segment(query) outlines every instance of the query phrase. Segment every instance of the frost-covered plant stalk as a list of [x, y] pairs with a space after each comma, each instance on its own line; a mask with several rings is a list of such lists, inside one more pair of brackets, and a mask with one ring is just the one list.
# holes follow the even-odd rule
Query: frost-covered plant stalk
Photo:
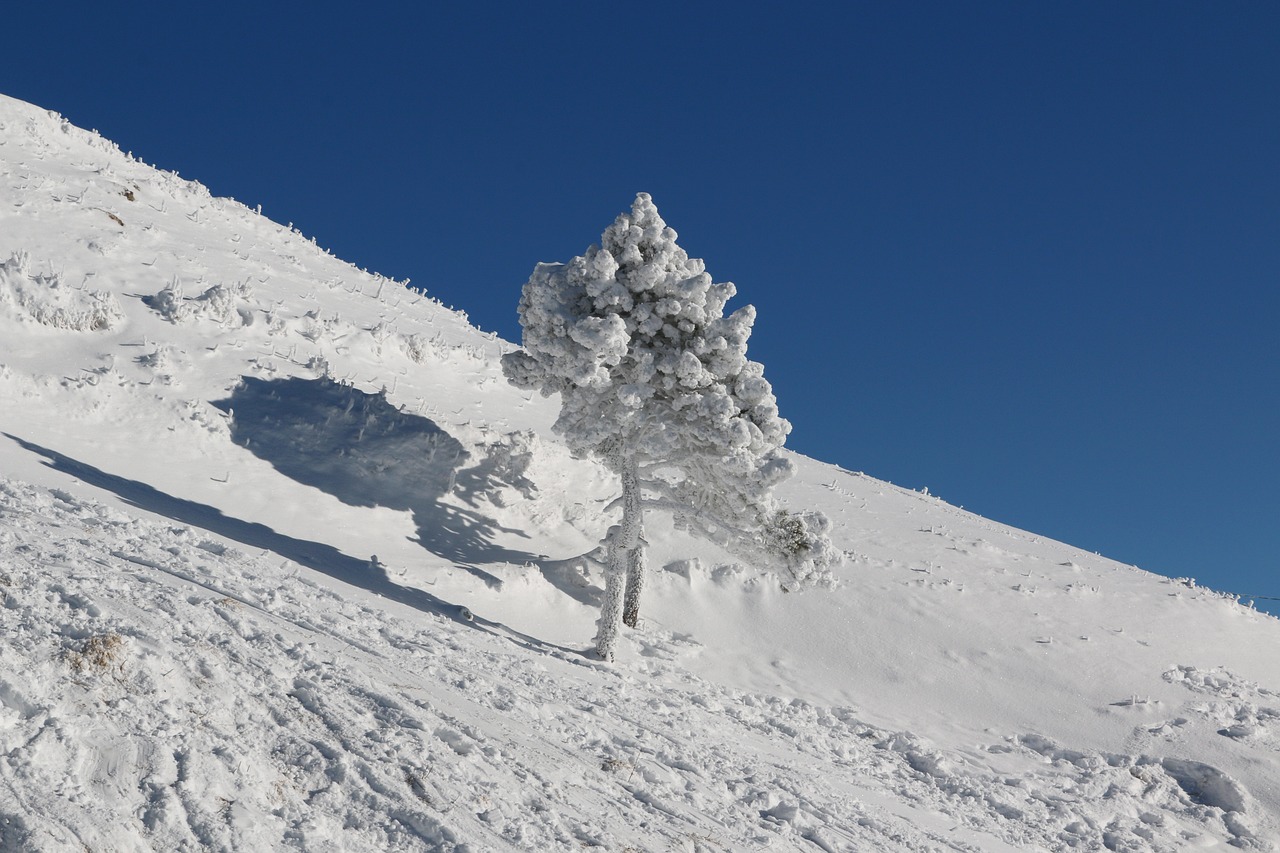
[[6, 261], [0, 263], [0, 308], [10, 304], [39, 324], [57, 329], [93, 332], [114, 328], [125, 316], [114, 295], [109, 292], [69, 287], [58, 273], [41, 274], [32, 272], [29, 253], [17, 252]]
[[[566, 264], [539, 264], [524, 287], [519, 307], [524, 349], [503, 356], [503, 369], [513, 385], [561, 396], [561, 411], [554, 427], [576, 454], [598, 458], [622, 478], [622, 521], [607, 533], [608, 572], [597, 646], [601, 658], [612, 660], [620, 621], [635, 627], [645, 572], [643, 516], [645, 506], [672, 510], [681, 526], [723, 542], [750, 542], [787, 559], [825, 552], [825, 520], [812, 515], [801, 525], [781, 523], [769, 497], [772, 487], [791, 474], [791, 464], [779, 454], [791, 425], [779, 415], [775, 398], [759, 364], [746, 358], [747, 343], [756, 313], [750, 305], [724, 316], [725, 303], [736, 293], [733, 283], [713, 283], [701, 260], [689, 258], [647, 194], [639, 193], [632, 207], [604, 232], [601, 243]], [[797, 546], [796, 536], [813, 540]]]

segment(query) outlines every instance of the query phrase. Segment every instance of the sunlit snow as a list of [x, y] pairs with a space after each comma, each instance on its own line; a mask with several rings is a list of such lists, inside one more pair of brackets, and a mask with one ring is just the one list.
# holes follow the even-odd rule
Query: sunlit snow
[[778, 495], [790, 509], [825, 511], [844, 559], [833, 587], [784, 592], [780, 575], [677, 530], [658, 512], [647, 526], [653, 576], [639, 629], [624, 632], [614, 666], [589, 653], [603, 587], [598, 547], [619, 482], [596, 464], [574, 458], [550, 431], [557, 405], [505, 382], [498, 359], [512, 348], [426, 296], [337, 260], [294, 229], [125, 155], [112, 144], [38, 108], [0, 96], [0, 735], [0, 851], [346, 850], [945, 851], [1274, 849], [1280, 842], [1280, 621], [1189, 581], [1174, 581], [975, 516], [936, 498], [801, 457]]

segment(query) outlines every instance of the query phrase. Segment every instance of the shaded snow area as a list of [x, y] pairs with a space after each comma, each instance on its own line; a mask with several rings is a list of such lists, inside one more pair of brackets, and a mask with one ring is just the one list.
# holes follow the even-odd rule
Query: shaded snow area
[[508, 386], [497, 361], [513, 348], [426, 296], [337, 260], [293, 229], [125, 155], [108, 142], [32, 106], [0, 97], [0, 851], [236, 850], [1095, 851], [1275, 850], [1280, 842], [1280, 622], [1190, 581], [1167, 579], [977, 517], [936, 498], [801, 457], [779, 496], [789, 509], [825, 511], [844, 557], [831, 584], [787, 594], [776, 566], [752, 564], [679, 530], [659, 512], [648, 520], [652, 576], [638, 629], [625, 631], [613, 666], [589, 654], [604, 582], [598, 547], [621, 485], [604, 469], [572, 457], [550, 429], [558, 404]]

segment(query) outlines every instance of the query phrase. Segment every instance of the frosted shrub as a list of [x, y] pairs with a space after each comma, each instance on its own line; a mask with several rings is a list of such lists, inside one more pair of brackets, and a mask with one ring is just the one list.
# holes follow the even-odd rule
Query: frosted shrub
[[421, 364], [426, 362], [436, 346], [424, 336], [419, 334], [413, 334], [403, 338], [402, 346], [407, 356], [416, 363]]
[[297, 331], [301, 336], [314, 343], [324, 340], [334, 339], [341, 324], [340, 318], [336, 314], [328, 318], [322, 318], [318, 309], [307, 312], [302, 318]]
[[406, 335], [397, 334], [396, 339], [403, 352], [416, 363], [425, 363], [429, 361], [458, 363], [475, 362], [484, 362], [486, 359], [484, 347], [467, 344], [450, 344], [437, 333], [432, 339], [420, 334]]
[[759, 540], [764, 549], [780, 558], [792, 575], [784, 584], [784, 589], [793, 590], [807, 584], [830, 583], [831, 577], [828, 567], [836, 561], [838, 555], [829, 538], [830, 521], [824, 514], [817, 512], [794, 513], [783, 509], [779, 509], [762, 519]]
[[105, 292], [69, 287], [56, 272], [47, 275], [31, 273], [29, 256], [21, 251], [0, 265], [0, 301], [16, 309], [19, 316], [27, 318], [47, 327], [76, 331], [101, 331], [111, 329], [122, 320], [124, 315], [114, 295]]
[[166, 320], [175, 323], [188, 316], [182, 289], [176, 281], [170, 284], [153, 296], [143, 298], [144, 303], [161, 315]]
[[[702, 261], [688, 256], [645, 193], [603, 233], [601, 243], [566, 264], [539, 264], [523, 290], [519, 306], [523, 349], [503, 356], [504, 373], [515, 386], [561, 396], [561, 411], [554, 427], [575, 454], [598, 459], [622, 478], [622, 521], [608, 533], [606, 545], [610, 566], [597, 646], [600, 657], [611, 660], [620, 621], [635, 626], [644, 576], [643, 507], [670, 509], [684, 528], [725, 542], [762, 544], [764, 520], [772, 515], [771, 488], [792, 474], [791, 463], [779, 453], [791, 426], [781, 417], [762, 366], [745, 356], [756, 311], [748, 305], [725, 317], [725, 306], [737, 291], [732, 283], [713, 283]], [[826, 527], [812, 513], [803, 531], [814, 554], [824, 551]]]
[[193, 315], [213, 320], [223, 325], [232, 326], [247, 325], [247, 311], [238, 310], [238, 303], [244, 292], [243, 286], [218, 284], [209, 288], [190, 304]]
[[169, 322], [176, 323], [192, 319], [208, 319], [224, 326], [236, 327], [251, 324], [253, 315], [246, 309], [239, 307], [239, 303], [248, 293], [247, 287], [241, 284], [217, 284], [203, 291], [199, 297], [185, 298], [182, 286], [176, 280], [153, 296], [144, 297], [144, 302]]

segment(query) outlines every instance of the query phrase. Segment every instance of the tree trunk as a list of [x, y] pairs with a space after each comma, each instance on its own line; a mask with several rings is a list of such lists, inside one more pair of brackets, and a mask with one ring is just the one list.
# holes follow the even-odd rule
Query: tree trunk
[[622, 545], [622, 526], [612, 526], [606, 537], [607, 562], [606, 569], [606, 587], [599, 620], [596, 641], [596, 650], [600, 659], [607, 662], [614, 661], [623, 608], [624, 586], [626, 581], [628, 552]]
[[624, 601], [623, 620], [628, 627], [635, 628], [638, 623], [641, 594], [644, 586], [646, 567], [643, 534], [643, 511], [641, 487], [635, 462], [629, 459], [623, 469], [623, 542], [627, 551], [626, 581]]
[[643, 543], [628, 553], [628, 562], [624, 600], [623, 621], [628, 627], [635, 628], [638, 623], [640, 599], [644, 584], [647, 564]]

